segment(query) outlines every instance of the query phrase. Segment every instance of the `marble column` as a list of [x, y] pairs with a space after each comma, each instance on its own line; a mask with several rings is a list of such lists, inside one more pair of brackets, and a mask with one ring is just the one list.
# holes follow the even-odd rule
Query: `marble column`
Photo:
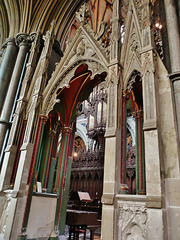
[[0, 72], [0, 112], [1, 112], [5, 98], [9, 84], [10, 80], [12, 74], [16, 59], [18, 50], [17, 46], [16, 46], [14, 38], [8, 38], [5, 43], [6, 47], [5, 54], [1, 65]]
[[[46, 120], [47, 122], [47, 117], [43, 115], [41, 115], [39, 121], [36, 133], [36, 137], [33, 152], [32, 159], [30, 167], [28, 183], [29, 185], [27, 196], [26, 204], [23, 221], [22, 228], [22, 233], [25, 234], [27, 227], [29, 215], [30, 207], [32, 199], [32, 197], [34, 189], [35, 182], [37, 171], [38, 166], [39, 164], [41, 151], [43, 136], [45, 126]], [[16, 178], [15, 185], [14, 189], [18, 189], [18, 185], [20, 185], [19, 178], [22, 174], [22, 168], [17, 170], [21, 172], [17, 172], [17, 176]], [[20, 235], [19, 239], [22, 239], [22, 236]]]
[[42, 184], [43, 188], [47, 189], [49, 176], [51, 163], [52, 159], [53, 149], [54, 143], [55, 145], [54, 141], [56, 133], [54, 130], [50, 130], [49, 133], [49, 140], [47, 152], [47, 162], [45, 163], [45, 167], [42, 179]]
[[174, 0], [164, 0], [165, 6], [166, 15], [167, 23], [168, 36], [170, 53], [171, 67], [170, 79], [171, 79], [173, 85], [174, 91], [174, 95], [176, 111], [177, 125], [178, 132], [179, 138], [179, 144], [180, 142], [180, 113], [179, 109], [180, 101], [180, 37], [178, 23], [177, 13], [176, 9], [175, 2]]
[[1, 134], [0, 143], [0, 150], [2, 150], [2, 145], [3, 147], [4, 140], [6, 133], [7, 130], [10, 125], [10, 123], [9, 123], [12, 112], [13, 107], [17, 92], [17, 90], [19, 82], [21, 76], [24, 63], [26, 56], [27, 53], [29, 49], [30, 43], [29, 35], [24, 33], [20, 34], [17, 34], [16, 38], [16, 42], [19, 46], [19, 50], [18, 54], [14, 68], [9, 86], [6, 97], [1, 114], [0, 121], [0, 130]]
[[121, 139], [121, 150], [122, 148], [121, 153], [121, 183], [124, 184], [126, 183], [126, 137], [127, 139], [126, 132], [127, 132], [126, 127], [126, 94], [127, 93], [123, 92], [122, 103], [122, 122], [121, 126], [122, 130], [121, 129], [122, 134]]
[[64, 126], [64, 127], [62, 130], [62, 134], [61, 147], [59, 153], [57, 169], [55, 183], [55, 187], [54, 191], [58, 193], [59, 194], [59, 198], [57, 202], [56, 214], [55, 221], [55, 225], [59, 226], [60, 214], [60, 207], [61, 209], [63, 190], [65, 185], [67, 168], [69, 154], [71, 137], [72, 129], [68, 126]]

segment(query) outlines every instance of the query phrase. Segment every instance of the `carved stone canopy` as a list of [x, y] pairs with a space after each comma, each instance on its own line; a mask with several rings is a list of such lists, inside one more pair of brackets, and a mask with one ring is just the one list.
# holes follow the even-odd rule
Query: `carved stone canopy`
[[87, 68], [89, 67], [85, 64], [81, 64], [76, 70], [73, 77], [69, 80], [68, 86], [65, 86], [56, 90], [56, 101], [53, 106], [51, 106], [55, 111], [59, 112], [60, 118], [61, 123], [66, 126], [70, 126], [69, 125], [74, 119], [77, 114], [79, 104], [83, 101], [87, 99], [89, 95], [92, 91], [94, 86], [103, 81], [104, 81], [107, 75], [105, 71], [100, 74], [95, 75], [94, 78], [91, 78], [92, 72]]
[[52, 110], [54, 105], [60, 101], [57, 98], [57, 90], [61, 88], [61, 89], [65, 87], [69, 87], [69, 83], [74, 75], [76, 69], [82, 64], [87, 64], [88, 68], [92, 73], [91, 79], [94, 79], [95, 75], [100, 75], [104, 72], [108, 72], [108, 62], [106, 57], [106, 53], [104, 50], [96, 40], [90, 33], [88, 33], [86, 29], [81, 26], [72, 40], [72, 41], [66, 50], [63, 57], [60, 62], [56, 64], [56, 67], [44, 91], [43, 96], [44, 94], [44, 99], [42, 107], [42, 114], [48, 115], [48, 113]]

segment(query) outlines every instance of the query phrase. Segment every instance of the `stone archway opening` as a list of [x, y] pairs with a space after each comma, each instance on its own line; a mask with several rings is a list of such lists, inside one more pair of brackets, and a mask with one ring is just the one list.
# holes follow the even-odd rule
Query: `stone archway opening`
[[[73, 175], [78, 174], [84, 173], [85, 177], [82, 182], [80, 177], [78, 186], [72, 179], [70, 185], [70, 190], [71, 194], [78, 191], [83, 192], [87, 192], [90, 196], [92, 202], [88, 204], [91, 211], [99, 211], [98, 218], [101, 219], [101, 201], [103, 189], [103, 180], [104, 162], [105, 142], [106, 116], [107, 94], [106, 90], [100, 87], [102, 86], [98, 84], [93, 90], [88, 99], [83, 102], [81, 106], [81, 115], [77, 119], [77, 128], [74, 147], [73, 161], [72, 166], [72, 171], [71, 175], [73, 180]], [[83, 203], [79, 206], [75, 204], [72, 206], [78, 209], [82, 208]], [[69, 204], [74, 204], [72, 198]], [[85, 138], [83, 132], [85, 132], [87, 138]], [[92, 175], [92, 179], [88, 177]]]
[[122, 193], [131, 194], [146, 194], [145, 173], [145, 162], [144, 143], [143, 120], [143, 102], [142, 79], [141, 74], [135, 70], [131, 75], [124, 91], [123, 90], [122, 107], [122, 115], [123, 119], [122, 124], [122, 145], [121, 147], [122, 151], [121, 155], [122, 159], [121, 166], [121, 175]]
[[[104, 81], [108, 73], [104, 72], [92, 76], [92, 71], [89, 70], [87, 64], [83, 63], [74, 71], [74, 76], [70, 79], [69, 84], [61, 88], [56, 91], [56, 103], [51, 111], [48, 115], [48, 119], [45, 125], [41, 149], [44, 149], [41, 158], [39, 166], [39, 173], [37, 173], [37, 178], [40, 183], [41, 181], [42, 190], [48, 193], [52, 193], [58, 195], [56, 209], [55, 220], [54, 224], [59, 231], [60, 234], [64, 234], [68, 196], [71, 174], [71, 169], [74, 139], [76, 128], [76, 121], [77, 117], [80, 113], [80, 107], [82, 102], [87, 99], [96, 86]], [[92, 179], [88, 189], [94, 189], [97, 193], [97, 179], [102, 179], [102, 173], [98, 176], [92, 172]], [[83, 177], [76, 178], [76, 180], [83, 180], [85, 185], [86, 176], [84, 174]], [[94, 158], [94, 166], [96, 163], [97, 158]], [[99, 136], [99, 141], [102, 141], [101, 136]], [[91, 165], [91, 164], [88, 159], [88, 164]], [[95, 182], [95, 186], [93, 186], [93, 181]]]

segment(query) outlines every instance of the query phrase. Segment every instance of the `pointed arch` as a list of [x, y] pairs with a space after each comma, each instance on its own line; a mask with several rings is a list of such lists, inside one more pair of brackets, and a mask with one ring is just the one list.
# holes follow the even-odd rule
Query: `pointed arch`
[[[121, 184], [127, 184], [129, 193], [145, 194], [145, 169], [144, 148], [144, 144], [143, 121], [143, 104], [142, 77], [140, 73], [135, 69], [131, 74], [124, 90], [122, 100], [122, 133], [121, 137], [122, 141], [121, 152]], [[130, 122], [131, 119], [131, 128], [133, 125], [134, 129], [130, 129], [128, 122]], [[133, 140], [136, 143], [133, 146]]]
[[67, 48], [65, 52], [63, 57], [59, 63], [57, 63], [56, 68], [51, 77], [43, 93], [42, 113], [46, 115], [53, 109], [53, 106], [60, 100], [57, 100], [57, 90], [61, 88], [61, 89], [65, 87], [69, 87], [69, 83], [75, 73], [75, 71], [80, 65], [85, 64], [89, 67], [88, 68], [92, 73], [92, 79], [96, 75], [100, 74], [103, 72], [108, 72], [108, 58], [106, 55], [105, 49], [99, 44], [97, 40], [93, 38], [87, 30], [81, 26], [70, 44]]
[[127, 84], [129, 78], [135, 69], [139, 72], [142, 72], [141, 56], [142, 42], [141, 29], [140, 20], [138, 16], [139, 15], [138, 10], [135, 5], [134, 1], [130, 1], [129, 4], [127, 12], [127, 16], [124, 23], [125, 32], [124, 36], [124, 40], [122, 45], [121, 56], [121, 61], [123, 68], [123, 75], [124, 89]]

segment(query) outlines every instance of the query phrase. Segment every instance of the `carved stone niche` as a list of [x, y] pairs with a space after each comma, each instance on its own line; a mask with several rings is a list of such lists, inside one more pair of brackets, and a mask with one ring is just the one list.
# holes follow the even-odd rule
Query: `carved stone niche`
[[147, 209], [143, 203], [143, 205], [134, 203], [121, 203], [119, 204], [118, 221], [118, 239], [125, 240], [144, 240], [146, 239], [147, 219]]

